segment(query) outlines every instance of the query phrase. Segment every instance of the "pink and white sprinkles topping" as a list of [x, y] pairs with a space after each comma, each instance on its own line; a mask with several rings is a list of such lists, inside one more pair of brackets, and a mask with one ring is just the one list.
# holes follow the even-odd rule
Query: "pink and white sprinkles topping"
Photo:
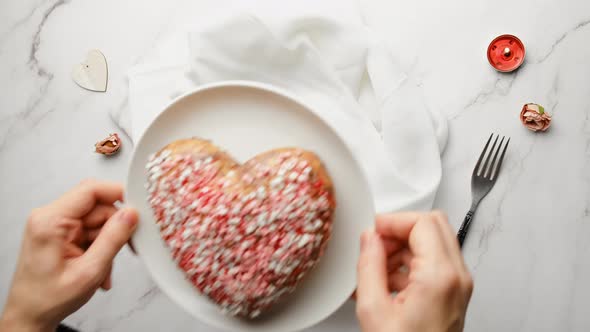
[[291, 293], [306, 273], [316, 265], [325, 248], [331, 233], [333, 209], [335, 205], [332, 194], [316, 176], [308, 160], [302, 157], [302, 150], [294, 149], [272, 155], [273, 162], [267, 164], [253, 159], [225, 174], [221, 174], [222, 161], [216, 159], [216, 154], [197, 157], [191, 154], [174, 154], [168, 149], [151, 156], [146, 166], [148, 173], [147, 189], [149, 193], [149, 203], [153, 210], [163, 238], [171, 250], [173, 258], [196, 288], [215, 302], [228, 314], [255, 318], [286, 294]]

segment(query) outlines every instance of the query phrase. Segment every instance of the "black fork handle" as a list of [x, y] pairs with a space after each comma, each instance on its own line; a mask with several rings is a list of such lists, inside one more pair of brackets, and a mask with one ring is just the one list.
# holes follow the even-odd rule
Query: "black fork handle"
[[467, 213], [462, 224], [461, 225], [457, 235], [460, 247], [462, 247], [464, 241], [471, 223], [473, 218], [474, 212], [475, 211], [471, 210], [467, 212]]

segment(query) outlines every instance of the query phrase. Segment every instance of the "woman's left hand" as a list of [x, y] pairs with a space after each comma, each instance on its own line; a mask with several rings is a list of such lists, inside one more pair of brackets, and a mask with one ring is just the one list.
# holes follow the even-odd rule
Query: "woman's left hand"
[[0, 331], [53, 331], [62, 320], [85, 304], [94, 294], [99, 287], [108, 291], [111, 287], [111, 271], [114, 257], [129, 240], [137, 225], [137, 213], [132, 209], [117, 210], [113, 204], [122, 199], [123, 194], [122, 187], [116, 183], [86, 180], [54, 202], [46, 206], [33, 210], [28, 220], [12, 286], [0, 322]]

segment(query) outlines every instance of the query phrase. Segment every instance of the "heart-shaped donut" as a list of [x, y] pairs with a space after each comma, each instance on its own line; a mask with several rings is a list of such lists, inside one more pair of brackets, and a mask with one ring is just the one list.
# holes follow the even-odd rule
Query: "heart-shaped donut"
[[297, 148], [284, 148], [263, 153], [240, 165], [227, 154], [208, 141], [195, 138], [175, 141], [150, 157], [146, 166], [148, 173], [147, 187], [149, 203], [152, 208], [163, 239], [171, 251], [173, 258], [196, 288], [220, 306], [228, 314], [252, 318], [256, 317], [293, 291], [302, 278], [317, 264], [325, 249], [331, 234], [332, 220], [335, 203], [331, 179], [316, 154]]

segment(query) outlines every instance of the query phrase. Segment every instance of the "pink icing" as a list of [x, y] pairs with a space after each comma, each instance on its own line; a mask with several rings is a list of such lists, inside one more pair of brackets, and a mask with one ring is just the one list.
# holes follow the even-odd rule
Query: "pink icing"
[[301, 152], [284, 152], [277, 156], [279, 163], [276, 168], [250, 160], [247, 164], [252, 172], [244, 173], [231, 171], [224, 175], [220, 174], [221, 162], [210, 156], [199, 158], [189, 155], [174, 155], [165, 150], [151, 157], [147, 165], [149, 202], [154, 212], [163, 238], [172, 253], [174, 259], [195, 287], [222, 307], [224, 311], [232, 315], [255, 317], [294, 289], [303, 276], [316, 265], [325, 248], [331, 233], [331, 220], [334, 203], [332, 195], [316, 177], [308, 161], [301, 157]]

